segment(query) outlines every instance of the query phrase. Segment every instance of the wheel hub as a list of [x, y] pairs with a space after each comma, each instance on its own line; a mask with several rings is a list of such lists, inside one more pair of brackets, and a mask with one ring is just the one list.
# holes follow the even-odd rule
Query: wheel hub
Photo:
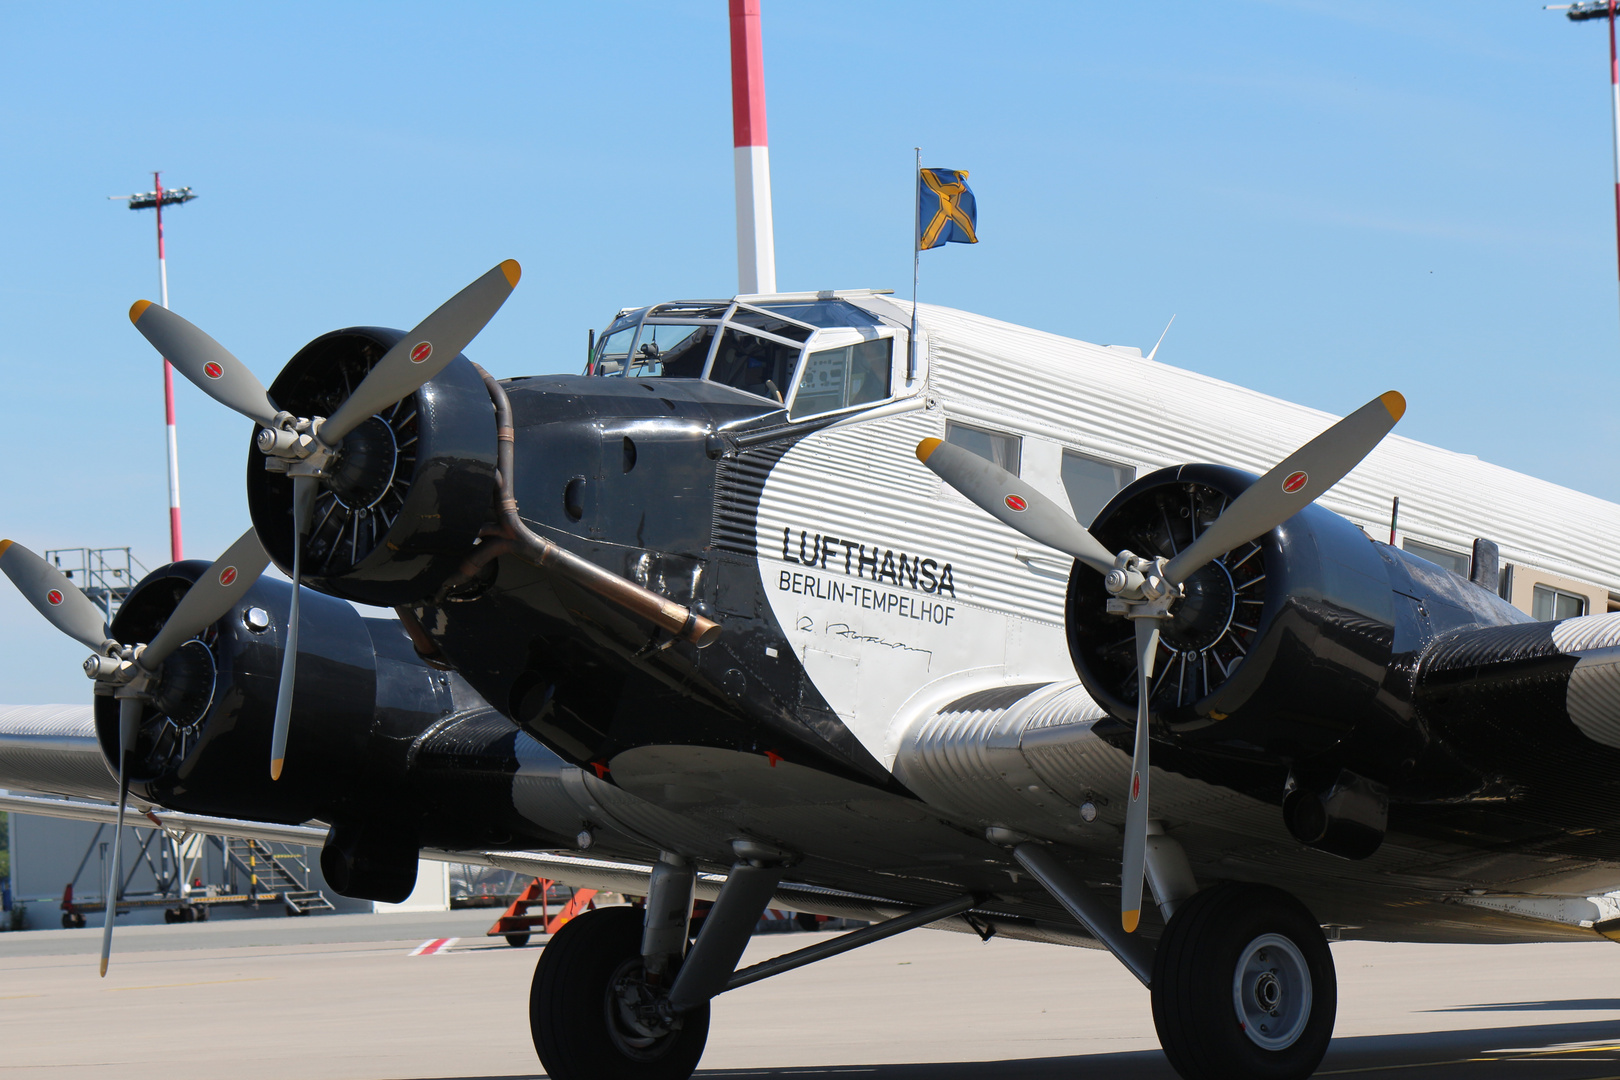
[[609, 1035], [619, 1052], [632, 1059], [650, 1061], [662, 1056], [668, 1037], [680, 1028], [680, 1018], [665, 1021], [659, 1008], [659, 998], [647, 982], [642, 959], [634, 956], [622, 963], [609, 980], [606, 1007]]
[[1240, 1027], [1252, 1042], [1264, 1049], [1276, 1051], [1290, 1047], [1303, 1032], [1311, 1014], [1312, 992], [1310, 972], [1302, 953], [1290, 939], [1278, 934], [1264, 934], [1251, 941], [1240, 954], [1233, 979], [1233, 1003]]

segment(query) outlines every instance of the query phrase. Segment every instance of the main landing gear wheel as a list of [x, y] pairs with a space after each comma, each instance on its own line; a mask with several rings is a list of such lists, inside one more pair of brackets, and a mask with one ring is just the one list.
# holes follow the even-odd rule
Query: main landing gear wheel
[[539, 1058], [551, 1080], [687, 1080], [696, 1067], [706, 1044], [710, 1014], [707, 1003], [667, 1024], [656, 1011], [657, 1000], [645, 983], [641, 953], [642, 911], [628, 907], [612, 907], [586, 913], [567, 922], [546, 945], [537, 964], [530, 997], [531, 1032]]
[[1260, 1080], [1301, 1080], [1313, 1073], [1327, 1051], [1336, 1016], [1336, 974], [1326, 938], [1308, 910], [1289, 894], [1264, 885], [1232, 883], [1214, 886], [1196, 894], [1175, 912], [1156, 953], [1152, 977], [1152, 1006], [1156, 1029], [1169, 1062], [1185, 1080], [1212, 1080], [1238, 1076]]

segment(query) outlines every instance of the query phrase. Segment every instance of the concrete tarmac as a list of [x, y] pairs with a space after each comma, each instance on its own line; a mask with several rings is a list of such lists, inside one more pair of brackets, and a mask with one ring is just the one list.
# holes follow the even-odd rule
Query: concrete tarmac
[[[96, 977], [99, 930], [0, 934], [0, 1080], [122, 1078], [269, 1080], [437, 1080], [541, 1076], [526, 1024], [529, 986], [539, 947], [516, 949], [483, 935], [497, 912], [333, 916], [120, 929], [108, 978]], [[701, 1076], [734, 1078], [857, 1077], [878, 1080], [1053, 1080], [1057, 1078], [1173, 1078], [1153, 1032], [1147, 992], [1105, 953], [928, 931], [915, 931], [717, 998]], [[1341, 943], [1333, 947], [1341, 981], [1337, 1040], [1319, 1075], [1410, 1080], [1620, 1080], [1620, 947], [1596, 943], [1523, 946], [1429, 946]], [[800, 933], [756, 936], [744, 963], [806, 945], [820, 936]], [[446, 938], [456, 940], [428, 953], [421, 947]]]

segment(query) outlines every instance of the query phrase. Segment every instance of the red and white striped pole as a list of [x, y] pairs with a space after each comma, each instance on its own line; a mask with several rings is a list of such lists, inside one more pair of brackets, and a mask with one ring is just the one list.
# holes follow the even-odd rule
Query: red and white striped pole
[[775, 263], [759, 5], [759, 0], [729, 0], [731, 43], [737, 231], [740, 294], [776, 292]]
[[[163, 374], [167, 445], [169, 508], [171, 543], [171, 560], [177, 562], [183, 558], [174, 391], [173, 369], [168, 360], [163, 358]], [[166, 310], [169, 305], [162, 217], [163, 193], [159, 172], [154, 172], [156, 201], [157, 247], [160, 276], [160, 303]]]
[[1610, 56], [1612, 115], [1615, 129], [1615, 191], [1617, 246], [1617, 260], [1620, 260], [1620, 60], [1617, 60], [1615, 19], [1616, 13], [1616, 0], [1608, 0], [1608, 16]]

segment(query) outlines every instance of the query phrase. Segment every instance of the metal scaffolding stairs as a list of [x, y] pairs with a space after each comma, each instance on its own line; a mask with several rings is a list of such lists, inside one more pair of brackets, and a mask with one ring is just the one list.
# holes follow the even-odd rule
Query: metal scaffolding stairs
[[310, 870], [305, 858], [290, 851], [276, 851], [268, 844], [254, 839], [231, 837], [226, 840], [227, 859], [248, 875], [248, 892], [255, 896], [270, 892], [284, 904], [289, 915], [305, 915], [336, 910], [323, 893], [308, 886]]

